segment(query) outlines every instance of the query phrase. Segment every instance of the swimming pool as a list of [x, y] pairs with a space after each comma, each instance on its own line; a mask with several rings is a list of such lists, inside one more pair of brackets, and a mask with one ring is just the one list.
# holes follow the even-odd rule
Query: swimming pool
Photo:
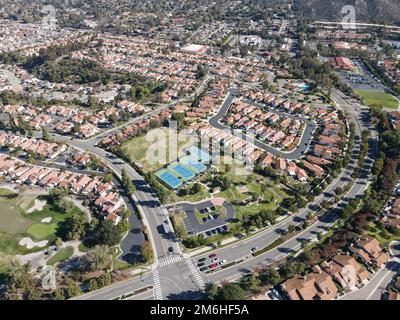
[[163, 182], [168, 186], [173, 189], [175, 189], [182, 185], [182, 181], [176, 176], [168, 170], [163, 169], [155, 173], [156, 176]]
[[310, 87], [311, 86], [306, 83], [300, 83], [298, 86], [299, 88], [305, 91], [307, 91]]

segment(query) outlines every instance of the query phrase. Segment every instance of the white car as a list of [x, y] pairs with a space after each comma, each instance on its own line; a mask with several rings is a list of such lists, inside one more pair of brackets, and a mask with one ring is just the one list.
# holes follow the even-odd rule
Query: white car
[[221, 260], [219, 263], [219, 265], [223, 266], [222, 265], [226, 264], [227, 261], [226, 260]]
[[210, 261], [213, 263], [214, 263], [220, 260], [219, 259], [218, 257], [215, 258], [214, 258]]

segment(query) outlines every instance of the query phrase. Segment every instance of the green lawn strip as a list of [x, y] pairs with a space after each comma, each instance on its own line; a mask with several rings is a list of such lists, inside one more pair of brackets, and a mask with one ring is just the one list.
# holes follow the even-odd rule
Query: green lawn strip
[[46, 261], [47, 265], [53, 265], [59, 262], [60, 262], [64, 261], [68, 259], [72, 256], [74, 252], [74, 248], [72, 246], [68, 246], [65, 248], [61, 249], [53, 256], [48, 260]]
[[364, 103], [369, 106], [376, 104], [376, 105], [380, 105], [385, 108], [397, 109], [399, 107], [399, 103], [393, 96], [389, 94], [384, 92], [374, 91], [359, 90], [355, 90], [362, 98]]
[[203, 222], [202, 218], [206, 216], [206, 215], [200, 213], [199, 210], [198, 211], [196, 207], [194, 210], [194, 212], [195, 216], [199, 223], [199, 224], [203, 224]]
[[282, 238], [279, 238], [267, 246], [260, 250], [259, 250], [252, 254], [255, 257], [273, 249], [278, 246], [285, 242], [284, 241]]

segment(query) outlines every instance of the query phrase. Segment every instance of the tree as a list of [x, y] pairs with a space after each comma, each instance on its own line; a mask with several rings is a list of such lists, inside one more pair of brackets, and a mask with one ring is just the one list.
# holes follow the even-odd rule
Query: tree
[[142, 245], [141, 250], [141, 254], [143, 262], [148, 263], [153, 260], [153, 251], [151, 246], [149, 242], [147, 241], [145, 241]]
[[196, 194], [200, 192], [201, 190], [201, 184], [197, 182], [196, 182], [191, 189], [192, 194]]
[[240, 284], [243, 289], [248, 290], [254, 290], [258, 288], [261, 282], [254, 274], [250, 274], [243, 276], [240, 281]]
[[62, 246], [63, 242], [61, 238], [59, 237], [57, 237], [54, 241], [55, 246], [60, 247]]
[[111, 221], [106, 220], [102, 220], [98, 225], [96, 230], [95, 231], [95, 237], [97, 241], [97, 243], [106, 245], [111, 246], [117, 245], [121, 240], [122, 239], [122, 235], [119, 228]]
[[75, 240], [80, 238], [83, 234], [85, 230], [88, 220], [86, 215], [80, 212], [79, 213], [75, 213], [70, 217], [65, 220], [62, 224], [60, 230], [61, 235], [60, 233], [61, 238], [65, 239], [66, 240]]
[[131, 179], [127, 173], [125, 169], [122, 169], [121, 175], [122, 183], [124, 187], [128, 193], [133, 194], [136, 190], [135, 186], [133, 184]]
[[[30, 272], [30, 264], [21, 264], [17, 259], [13, 259], [8, 262], [2, 275], [2, 281], [4, 286], [0, 294], [0, 299], [9, 300], [15, 300], [28, 299], [29, 295], [35, 288], [36, 284], [36, 280]], [[37, 295], [38, 291], [31, 294]]]
[[281, 281], [281, 277], [278, 271], [272, 268], [269, 268], [260, 273], [259, 278], [262, 284], [264, 285], [266, 284], [274, 286], [278, 285]]
[[293, 224], [289, 224], [288, 229], [289, 233], [293, 233], [296, 229], [296, 228]]
[[205, 294], [207, 298], [207, 299], [212, 300], [216, 300], [214, 299], [218, 296], [219, 288], [215, 283], [206, 283], [205, 288]]
[[112, 258], [109, 252], [109, 248], [106, 246], [99, 246], [99, 245], [94, 247], [94, 249], [90, 251], [80, 259], [81, 266], [82, 270], [91, 272], [95, 271], [106, 270], [110, 269], [112, 262]]
[[219, 299], [222, 300], [244, 300], [245, 298], [245, 294], [243, 290], [238, 284], [234, 283], [231, 283], [224, 285], [221, 289], [219, 293]]
[[80, 294], [81, 292], [81, 290], [79, 286], [76, 282], [69, 278], [67, 278], [65, 282], [66, 287], [65, 288], [64, 294], [66, 299], [69, 299]]

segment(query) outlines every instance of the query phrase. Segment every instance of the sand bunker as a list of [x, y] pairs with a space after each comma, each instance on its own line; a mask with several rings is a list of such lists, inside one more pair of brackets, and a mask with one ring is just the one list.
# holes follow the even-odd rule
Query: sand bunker
[[52, 221], [52, 217], [47, 217], [45, 218], [44, 218], [40, 221], [43, 223], [50, 223]]
[[35, 199], [34, 204], [31, 208], [27, 210], [27, 213], [31, 213], [35, 211], [42, 211], [46, 203], [46, 201], [42, 201], [37, 199]]
[[27, 249], [31, 249], [35, 247], [44, 247], [48, 244], [48, 240], [46, 240], [38, 242], [33, 241], [31, 238], [27, 237], [24, 238], [19, 241], [19, 245], [28, 247], [27, 248]]

